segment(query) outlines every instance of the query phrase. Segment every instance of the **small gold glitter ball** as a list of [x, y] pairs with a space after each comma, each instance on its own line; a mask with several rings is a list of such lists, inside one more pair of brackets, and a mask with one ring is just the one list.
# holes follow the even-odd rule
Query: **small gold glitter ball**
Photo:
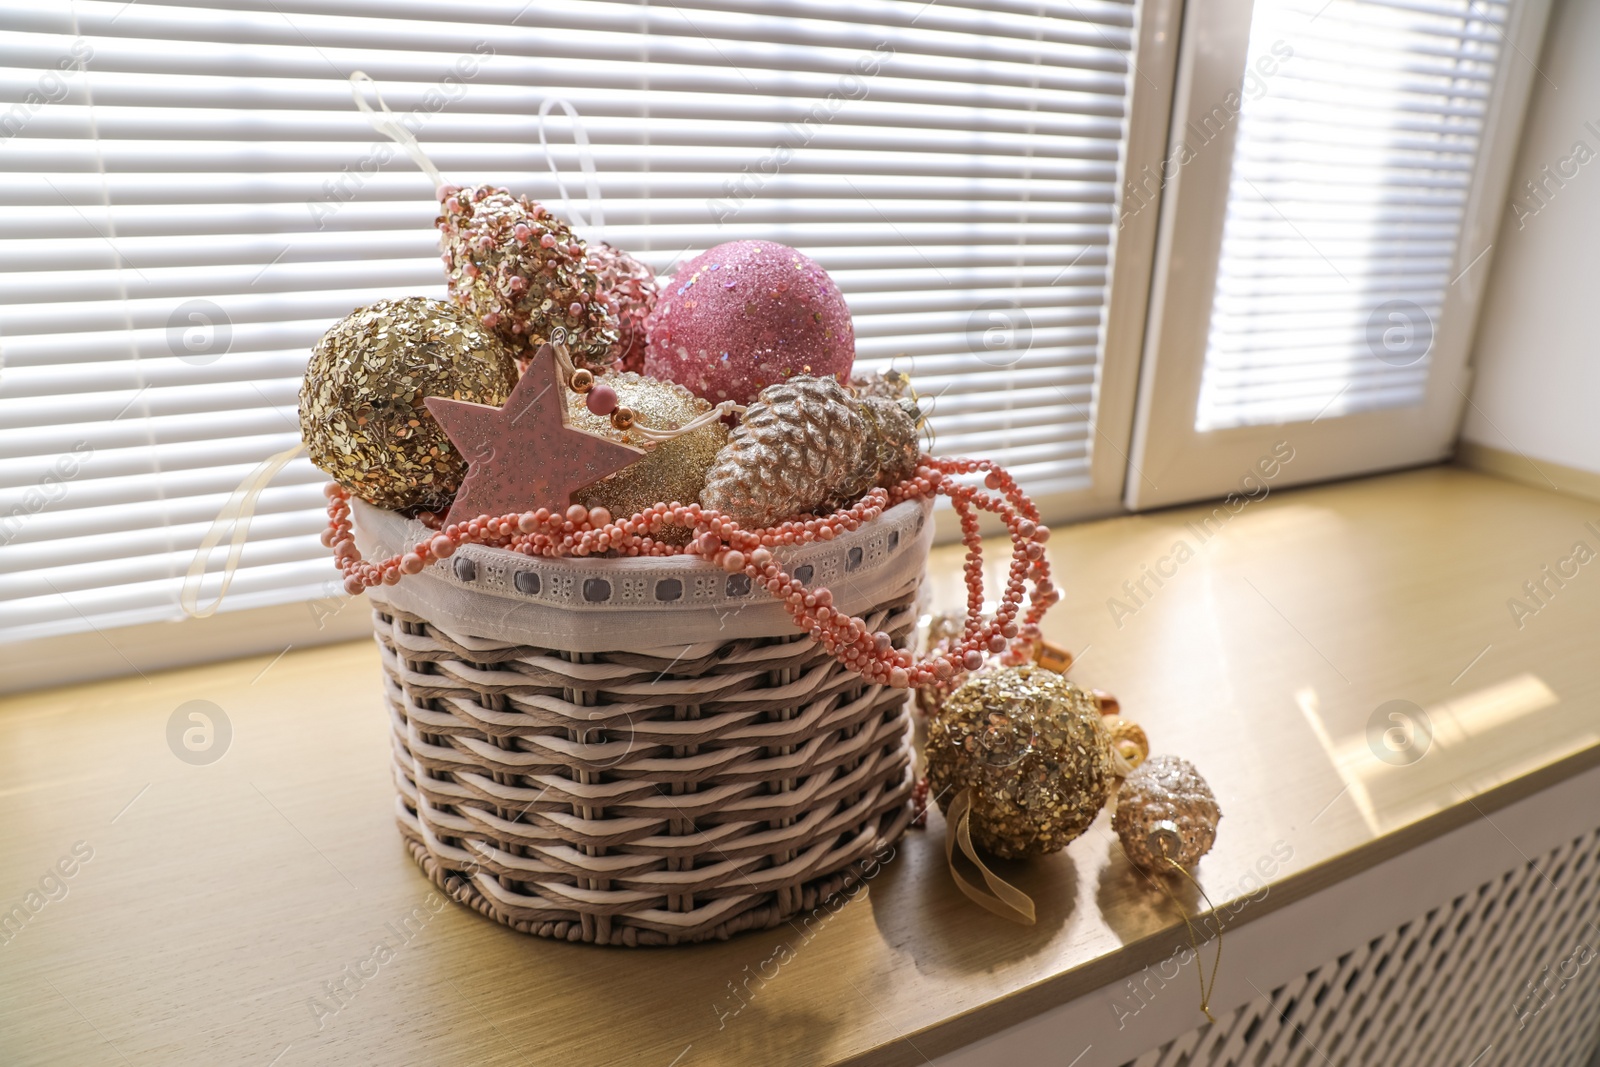
[[466, 464], [424, 405], [425, 397], [438, 396], [497, 406], [504, 404], [517, 380], [516, 364], [498, 340], [462, 308], [438, 300], [414, 297], [381, 301], [356, 310], [327, 331], [315, 345], [301, 387], [298, 417], [311, 461], [362, 500], [388, 510], [447, 506], [465, 476]]
[[1144, 762], [1121, 783], [1112, 824], [1130, 861], [1149, 869], [1169, 869], [1168, 858], [1185, 868], [1192, 868], [1213, 845], [1221, 812], [1208, 783], [1188, 761], [1172, 756], [1156, 756]]
[[1130, 767], [1136, 768], [1148, 758], [1150, 746], [1146, 733], [1137, 723], [1117, 716], [1104, 716], [1102, 720], [1111, 738], [1113, 749], [1120, 754]]
[[1023, 858], [1057, 852], [1088, 828], [1107, 801], [1113, 783], [1110, 739], [1091, 694], [1051, 671], [1027, 664], [975, 674], [949, 697], [929, 726], [926, 754], [930, 788], [944, 811], [963, 789], [971, 792], [970, 828], [973, 839], [987, 851], [1004, 858]]
[[[590, 413], [584, 396], [575, 392], [568, 395], [568, 413], [570, 426], [651, 451], [643, 458], [608, 477], [576, 492], [573, 499], [589, 507], [605, 506], [618, 521], [661, 503], [687, 503], [697, 501], [711, 466], [729, 434], [725, 424], [717, 420], [685, 435], [653, 445], [637, 428], [619, 430], [609, 417]], [[712, 405], [684, 387], [631, 372], [608, 374], [601, 380], [616, 391], [619, 407], [632, 410], [635, 424], [662, 431], [676, 429], [710, 410]], [[685, 544], [692, 531], [685, 527], [666, 527], [660, 540]]]

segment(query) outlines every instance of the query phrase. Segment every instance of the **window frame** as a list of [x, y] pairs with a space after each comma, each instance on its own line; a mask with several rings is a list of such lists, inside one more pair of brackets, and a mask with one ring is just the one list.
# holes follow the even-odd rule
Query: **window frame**
[[[1436, 329], [1422, 405], [1206, 431], [1195, 427], [1238, 123], [1234, 121], [1165, 184], [1125, 502], [1129, 510], [1138, 511], [1249, 492], [1267, 463], [1273, 488], [1440, 462], [1452, 454], [1472, 382], [1468, 358], [1533, 80], [1538, 75], [1529, 54], [1538, 55], [1551, 0], [1509, 0], [1507, 24], [1457, 251], [1457, 279], [1449, 285]], [[1188, 0], [1172, 115], [1173, 129], [1181, 131], [1242, 85], [1246, 64], [1254, 0]], [[1293, 463], [1273, 463], [1280, 441], [1292, 449]]]

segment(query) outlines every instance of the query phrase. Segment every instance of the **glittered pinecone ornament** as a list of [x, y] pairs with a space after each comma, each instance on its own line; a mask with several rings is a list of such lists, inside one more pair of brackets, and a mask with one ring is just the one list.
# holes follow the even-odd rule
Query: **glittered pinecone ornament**
[[930, 787], [944, 811], [963, 790], [970, 794], [970, 835], [981, 848], [1002, 858], [1025, 858], [1059, 851], [1090, 826], [1108, 799], [1113, 780], [1110, 740], [1092, 695], [1053, 672], [1031, 665], [977, 673], [952, 694], [929, 725], [926, 758]]
[[311, 461], [360, 498], [376, 506], [394, 510], [447, 506], [466, 475], [467, 464], [423, 402], [427, 397], [444, 397], [495, 406], [504, 405], [518, 379], [516, 365], [499, 340], [464, 309], [443, 301], [414, 297], [382, 301], [357, 309], [327, 331], [315, 345], [300, 389], [299, 422]]
[[646, 320], [656, 304], [658, 289], [654, 272], [627, 252], [602, 241], [588, 246], [588, 265], [599, 281], [600, 295], [618, 323], [618, 338], [610, 353], [610, 361], [620, 371], [642, 372], [647, 348]]
[[801, 514], [826, 512], [860, 498], [871, 486], [894, 484], [915, 471], [918, 453], [915, 405], [905, 401], [856, 400], [835, 379], [799, 375], [763, 389], [731, 434], [709, 474], [699, 502], [724, 513], [746, 527], [766, 527]]
[[600, 281], [589, 268], [585, 250], [568, 225], [540, 204], [491, 185], [462, 187], [440, 186], [442, 214], [436, 219], [450, 295], [500, 338], [512, 355], [525, 365], [558, 327], [566, 332], [565, 344], [575, 363], [599, 368], [609, 364], [618, 339], [617, 321], [600, 295]]
[[[618, 429], [609, 417], [591, 412], [582, 393], [568, 392], [568, 425], [649, 451], [643, 458], [612, 475], [574, 493], [574, 500], [589, 507], [605, 506], [619, 521], [659, 504], [696, 501], [705, 485], [706, 475], [729, 434], [726, 425], [716, 420], [688, 433], [655, 444], [637, 428], [639, 424], [654, 430], [675, 430], [710, 410], [712, 405], [679, 385], [628, 372], [608, 374], [596, 380], [614, 389], [618, 404], [634, 412], [635, 427]], [[656, 538], [669, 543], [686, 543], [693, 533], [689, 527], [664, 526]]]
[[887, 487], [895, 484], [914, 474], [921, 452], [918, 430], [922, 415], [914, 401], [869, 397], [858, 401], [862, 413], [871, 424], [876, 444], [876, 473], [872, 484]]
[[885, 371], [857, 372], [852, 376], [849, 384], [852, 391], [860, 398], [875, 397], [892, 400], [915, 399], [909, 376], [901, 371], [890, 369]]
[[1213, 845], [1221, 812], [1211, 789], [1191, 763], [1174, 756], [1156, 756], [1142, 763], [1120, 786], [1112, 825], [1129, 859], [1138, 866], [1156, 870], [1170, 869], [1169, 859], [1185, 869], [1192, 868]]

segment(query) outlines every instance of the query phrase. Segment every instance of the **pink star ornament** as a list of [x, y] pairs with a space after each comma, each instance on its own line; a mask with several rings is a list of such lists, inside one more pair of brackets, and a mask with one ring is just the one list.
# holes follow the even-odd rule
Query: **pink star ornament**
[[465, 522], [482, 515], [496, 516], [546, 507], [559, 513], [570, 505], [572, 492], [602, 479], [642, 458], [646, 452], [567, 425], [564, 388], [558, 377], [553, 349], [545, 344], [533, 358], [502, 409], [438, 396], [425, 398], [425, 404], [470, 467], [447, 517], [448, 522]]

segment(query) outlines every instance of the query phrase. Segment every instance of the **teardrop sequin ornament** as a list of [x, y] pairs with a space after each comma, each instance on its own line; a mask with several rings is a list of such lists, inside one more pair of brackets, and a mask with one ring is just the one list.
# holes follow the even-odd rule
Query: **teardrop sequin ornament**
[[442, 214], [436, 219], [450, 296], [495, 334], [524, 367], [558, 329], [575, 364], [600, 368], [610, 363], [619, 338], [616, 320], [600, 292], [600, 281], [589, 266], [586, 250], [568, 225], [541, 204], [487, 184], [468, 187], [439, 186]]

